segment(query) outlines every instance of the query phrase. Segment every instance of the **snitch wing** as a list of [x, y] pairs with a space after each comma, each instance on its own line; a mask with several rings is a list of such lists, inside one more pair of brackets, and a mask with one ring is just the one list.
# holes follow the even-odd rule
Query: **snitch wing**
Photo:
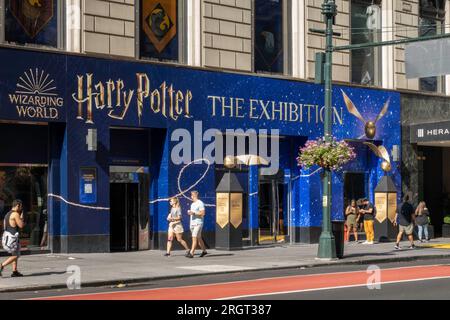
[[388, 152], [386, 148], [383, 146], [382, 145], [377, 147], [377, 146], [372, 143], [368, 142], [364, 142], [364, 144], [368, 146], [375, 154], [378, 157], [389, 163], [390, 163], [390, 157]]
[[380, 152], [380, 151], [377, 146], [372, 143], [368, 142], [364, 142], [364, 144], [368, 146], [374, 153], [377, 157], [382, 158], [382, 156]]
[[345, 93], [343, 90], [341, 90], [343, 95], [344, 101], [348, 111], [357, 118], [364, 123], [366, 122], [364, 118], [363, 118], [354, 104], [351, 100]]
[[381, 158], [390, 164], [391, 162], [390, 163], [390, 158], [389, 154], [387, 150], [384, 146], [380, 145], [379, 147], [378, 145], [378, 149], [381, 155]]
[[388, 98], [388, 99], [384, 105], [382, 109], [374, 122], [377, 123], [377, 121], [378, 121], [387, 113], [389, 106], [390, 102], [390, 98]]

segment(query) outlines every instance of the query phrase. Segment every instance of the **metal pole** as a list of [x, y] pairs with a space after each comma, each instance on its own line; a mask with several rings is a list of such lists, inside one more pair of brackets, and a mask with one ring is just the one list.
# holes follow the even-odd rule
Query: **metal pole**
[[342, 46], [337, 46], [333, 47], [333, 51], [338, 51], [353, 50], [366, 48], [393, 45], [407, 44], [409, 43], [425, 41], [433, 40], [437, 40], [446, 38], [450, 38], [450, 33], [445, 34], [412, 38], [395, 40], [380, 42], [365, 43], [357, 44]]
[[[324, 69], [325, 85], [325, 108], [324, 131], [324, 141], [331, 141], [332, 137], [332, 73], [333, 33], [333, 20], [337, 13], [337, 8], [334, 0], [324, 0], [322, 7], [322, 14], [324, 15], [326, 23], [326, 57]], [[331, 226], [331, 174], [331, 170], [324, 170], [323, 181], [323, 214], [322, 231], [319, 242], [318, 258], [323, 259], [335, 259], [336, 257], [335, 239], [332, 233]]]

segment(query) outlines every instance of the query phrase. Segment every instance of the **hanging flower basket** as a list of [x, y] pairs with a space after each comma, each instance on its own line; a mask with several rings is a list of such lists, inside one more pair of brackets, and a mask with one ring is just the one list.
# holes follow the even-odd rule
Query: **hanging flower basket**
[[356, 158], [356, 155], [353, 148], [344, 141], [336, 141], [334, 138], [330, 141], [325, 141], [321, 138], [314, 140], [309, 140], [302, 149], [300, 147], [299, 155], [297, 159], [298, 165], [304, 168], [308, 168], [317, 165], [326, 170], [333, 171], [339, 170], [348, 162]]

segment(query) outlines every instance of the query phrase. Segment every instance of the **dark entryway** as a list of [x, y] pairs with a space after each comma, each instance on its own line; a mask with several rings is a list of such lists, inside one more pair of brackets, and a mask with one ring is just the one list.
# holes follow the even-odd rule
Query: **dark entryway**
[[150, 231], [148, 198], [149, 174], [145, 172], [136, 172], [136, 168], [130, 167], [110, 167], [110, 251], [115, 252], [145, 250], [149, 249], [149, 229]]
[[110, 228], [111, 232], [110, 237], [110, 245], [111, 251], [134, 251], [138, 250], [138, 215], [139, 203], [138, 184], [128, 183], [111, 183], [110, 186], [111, 207], [110, 216]]
[[365, 173], [347, 172], [344, 175], [344, 209], [353, 199], [356, 200], [366, 197], [367, 186], [366, 183], [366, 177]]
[[268, 176], [266, 175], [260, 175], [259, 182], [259, 244], [270, 243], [281, 241], [284, 241], [287, 234], [287, 230], [284, 218], [284, 210], [287, 210], [287, 204], [285, 200], [286, 193], [284, 181], [284, 171], [280, 169], [277, 174]]
[[450, 214], [450, 170], [450, 148], [431, 147], [425, 146], [419, 146], [418, 151], [419, 190], [418, 201], [424, 200], [430, 212], [430, 217], [431, 223], [434, 227], [435, 237], [441, 236], [442, 225], [444, 216]]

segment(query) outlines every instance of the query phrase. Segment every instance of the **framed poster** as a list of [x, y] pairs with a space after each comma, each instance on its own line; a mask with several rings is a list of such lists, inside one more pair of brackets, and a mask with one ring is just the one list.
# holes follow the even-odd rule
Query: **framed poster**
[[79, 180], [80, 178], [79, 189], [79, 199], [81, 204], [95, 204], [97, 201], [97, 168], [80, 168], [80, 173]]

